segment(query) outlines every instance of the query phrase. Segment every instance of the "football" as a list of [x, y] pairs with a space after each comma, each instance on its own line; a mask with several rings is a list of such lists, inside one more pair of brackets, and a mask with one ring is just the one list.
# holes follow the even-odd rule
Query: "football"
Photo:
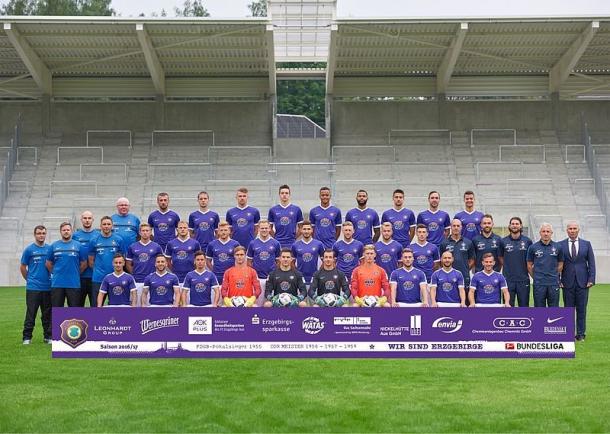
[[290, 306], [293, 302], [293, 298], [291, 294], [287, 293], [282, 293], [278, 295], [277, 300], [277, 304], [284, 307], [286, 306]]
[[325, 306], [332, 307], [336, 305], [338, 300], [338, 296], [336, 294], [332, 293], [324, 293], [321, 298]]
[[231, 298], [231, 302], [233, 307], [241, 307], [245, 306], [247, 300], [246, 297], [240, 296], [236, 296]]
[[378, 305], [379, 299], [378, 297], [374, 296], [365, 296], [363, 299], [363, 305], [367, 307], [375, 307]]

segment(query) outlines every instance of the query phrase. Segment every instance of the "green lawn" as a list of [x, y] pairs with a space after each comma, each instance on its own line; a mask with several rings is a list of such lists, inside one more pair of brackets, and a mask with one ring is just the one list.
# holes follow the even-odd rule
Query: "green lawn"
[[173, 360], [103, 360], [51, 359], [50, 346], [42, 344], [40, 325], [36, 327], [34, 341], [29, 347], [20, 345], [25, 300], [22, 288], [0, 288], [0, 337], [4, 343], [1, 353], [2, 374], [0, 378], [0, 432], [66, 432], [192, 431], [223, 432], [402, 432], [406, 431], [463, 432], [513, 431], [542, 432], [610, 432], [610, 382], [610, 285], [598, 285], [591, 292], [587, 342], [577, 344], [576, 359], [556, 360], [395, 360], [289, 360], [256, 359], [236, 360], [177, 359]]

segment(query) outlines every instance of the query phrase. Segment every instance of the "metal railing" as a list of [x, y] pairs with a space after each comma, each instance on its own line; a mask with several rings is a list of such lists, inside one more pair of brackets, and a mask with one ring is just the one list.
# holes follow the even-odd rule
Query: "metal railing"
[[277, 136], [279, 138], [308, 138], [313, 139], [322, 138], [326, 138], [326, 130], [321, 127], [306, 116], [302, 115], [276, 114]]
[[85, 186], [89, 185], [94, 187], [94, 195], [97, 196], [98, 194], [98, 186], [97, 181], [77, 180], [53, 180], [55, 181], [50, 181], [49, 186], [49, 197], [53, 197], [53, 186], [62, 185], [66, 185]]
[[153, 130], [151, 133], [151, 147], [154, 147], [155, 143], [155, 136], [161, 134], [205, 134], [203, 135], [211, 134], [211, 143], [207, 146], [215, 146], [215, 134], [213, 130]]
[[600, 173], [599, 165], [597, 161], [596, 153], [591, 141], [588, 125], [584, 117], [584, 112], [581, 115], [581, 142], [585, 148], [585, 152], [586, 160], [593, 178], [595, 180], [594, 184], [595, 192], [600, 204], [601, 211], [606, 217], [606, 226], [609, 231], [610, 229], [610, 222], [607, 218], [610, 211], [608, 208], [609, 204], [608, 205], [607, 189], [603, 181], [603, 177]]
[[564, 149], [565, 155], [564, 162], [567, 164], [571, 162], [568, 157], [568, 149], [571, 148], [582, 148], [582, 159], [581, 163], [586, 163], [587, 161], [586, 152], [586, 148], [584, 145], [580, 144], [566, 144]]
[[501, 165], [499, 166], [504, 167], [507, 165], [519, 165], [521, 170], [520, 176], [525, 176], [524, 162], [518, 161], [508, 161], [502, 162], [499, 161], [495, 162], [476, 162], [475, 169], [476, 179], [479, 180], [480, 178], [481, 165]]
[[358, 149], [367, 149], [371, 150], [382, 149], [390, 149], [392, 156], [392, 162], [396, 162], [396, 151], [395, 146], [387, 145], [340, 145], [336, 146], [331, 146], [331, 162], [336, 162], [335, 156], [336, 150], [343, 149], [351, 149], [353, 150]]
[[79, 166], [79, 179], [83, 182], [83, 167], [100, 167], [104, 168], [111, 167], [122, 167], [123, 171], [124, 181], [126, 182], [128, 178], [128, 167], [126, 163], [80, 163]]
[[[451, 130], [447, 129], [390, 129], [388, 132], [388, 145], [393, 145], [392, 141], [392, 137], [393, 133], [402, 133], [411, 134], [417, 136], [418, 133], [425, 136], [425, 138], [429, 138], [433, 136], [427, 135], [428, 134], [442, 133], [448, 135], [448, 143], [442, 143], [442, 145], [452, 145], [452, 134]], [[411, 137], [405, 136], [409, 138], [415, 139], [417, 137]]]
[[93, 134], [128, 134], [129, 142], [129, 148], [132, 148], [132, 131], [130, 130], [87, 130], [86, 133], [86, 147], [89, 147], [90, 139], [90, 135]]
[[61, 164], [60, 159], [60, 151], [63, 149], [71, 150], [78, 149], [88, 150], [92, 150], [96, 149], [100, 151], [100, 159], [99, 164], [105, 163], [104, 162], [104, 148], [102, 147], [86, 147], [82, 146], [76, 147], [59, 146], [58, 148], [57, 146], [57, 158], [56, 165], [60, 165]]
[[21, 139], [23, 119], [21, 112], [17, 118], [12, 137], [10, 140], [10, 145], [7, 152], [7, 158], [3, 165], [0, 177], [0, 212], [1, 212], [8, 197], [9, 191], [9, 183], [15, 169], [17, 161], [17, 150], [21, 145]]
[[502, 159], [502, 150], [503, 148], [515, 150], [516, 149], [521, 150], [521, 148], [541, 148], [542, 150], [542, 159], [541, 163], [546, 163], [546, 147], [543, 143], [538, 145], [499, 145], [498, 149], [499, 151], [499, 160], [501, 163]]
[[475, 146], [474, 140], [475, 132], [489, 132], [487, 133], [496, 132], [511, 132], [512, 134], [512, 141], [513, 141], [512, 145], [517, 145], [517, 140], [516, 129], [471, 129], [470, 140], [470, 146], [473, 147]]
[[17, 151], [16, 164], [19, 165], [21, 164], [20, 158], [21, 152], [21, 150], [30, 149], [30, 150], [34, 150], [34, 160], [32, 164], [32, 165], [36, 166], [38, 163], [38, 147], [28, 146], [19, 146], [18, 148], [17, 146]]
[[[265, 156], [269, 158], [269, 161], [265, 162], [266, 163], [272, 162], [273, 158], [273, 151], [271, 146], [251, 146], [214, 146], [208, 147], [207, 153], [208, 159], [208, 163], [212, 162], [211, 156], [213, 151], [216, 152], [227, 152], [231, 150], [235, 151], [252, 150], [264, 150]], [[245, 163], [247, 162], [242, 160], [245, 156], [241, 154], [242, 161], [239, 163]]]

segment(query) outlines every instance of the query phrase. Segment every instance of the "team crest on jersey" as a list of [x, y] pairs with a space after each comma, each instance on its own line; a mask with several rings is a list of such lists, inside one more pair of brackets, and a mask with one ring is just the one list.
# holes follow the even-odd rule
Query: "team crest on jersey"
[[200, 282], [201, 283], [197, 283], [194, 288], [196, 292], [198, 292], [200, 293], [205, 291], [206, 287], [206, 285], [205, 284]]
[[[148, 253], [144, 252], [138, 255], [138, 260], [141, 262], [147, 262], [149, 260], [149, 256]], [[151, 252], [152, 254], [152, 251]]]
[[430, 222], [428, 225], [428, 231], [431, 232], [437, 231], [439, 228], [439, 227], [438, 223], [434, 222]]
[[358, 220], [357, 224], [357, 228], [362, 230], [366, 228], [368, 223], [364, 220]]
[[240, 227], [244, 227], [246, 226], [248, 222], [247, 219], [243, 218], [238, 218], [237, 221], [237, 226]]
[[415, 285], [414, 285], [413, 281], [405, 281], [403, 284], [403, 288], [406, 290], [411, 290], [413, 289]]
[[305, 262], [311, 262], [313, 259], [313, 254], [309, 252], [302, 254], [302, 260]]
[[280, 225], [285, 226], [289, 225], [290, 223], [290, 218], [286, 216], [282, 216], [279, 221]]
[[449, 291], [453, 289], [453, 285], [449, 282], [444, 282], [442, 285], [442, 290], [445, 291]]
[[290, 287], [290, 283], [287, 281], [282, 281], [280, 284], [280, 289], [285, 292], [286, 291], [288, 291]]
[[159, 223], [156, 229], [160, 231], [160, 232], [164, 232], [168, 230], [168, 226], [169, 227], [167, 223]]
[[[167, 292], [168, 291], [166, 287], [162, 285], [161, 285], [156, 288], [156, 293], [161, 296], [165, 295]], [[169, 280], [167, 283], [169, 284]]]
[[403, 229], [404, 225], [403, 221], [402, 220], [398, 220], [394, 222], [394, 228], [395, 230], [399, 230]]
[[325, 289], [331, 291], [329, 290], [333, 290], [335, 287], [335, 282], [333, 281], [328, 281], [326, 282], [325, 283]]
[[389, 254], [385, 253], [381, 255], [381, 262], [385, 263], [389, 263], [392, 259], [392, 256]]
[[184, 260], [188, 257], [188, 253], [186, 251], [180, 250], [182, 251], [178, 251], [176, 255], [177, 259]]
[[490, 294], [494, 292], [495, 288], [494, 285], [488, 284], [487, 284], [483, 286], [483, 290], [486, 294]]
[[124, 289], [123, 288], [122, 286], [117, 286], [119, 285], [112, 287], [112, 291], [114, 295], [118, 296], [122, 294]]
[[326, 218], [322, 218], [320, 221], [320, 226], [323, 227], [327, 227], [331, 225], [331, 223], [330, 219]]
[[269, 252], [265, 250], [261, 250], [259, 254], [259, 258], [264, 261], [268, 260], [270, 257], [271, 256]]
[[72, 348], [76, 348], [87, 340], [88, 325], [86, 321], [78, 319], [70, 319], [62, 322], [60, 326], [61, 330], [61, 340], [72, 347]]

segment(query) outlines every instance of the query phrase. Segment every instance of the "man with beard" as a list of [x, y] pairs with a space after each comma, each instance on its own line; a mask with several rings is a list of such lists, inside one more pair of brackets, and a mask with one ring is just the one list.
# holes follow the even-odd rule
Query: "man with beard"
[[303, 275], [307, 288], [310, 285], [313, 274], [317, 271], [319, 261], [324, 253], [324, 247], [321, 241], [312, 238], [313, 230], [311, 223], [308, 221], [303, 222], [301, 230], [302, 238], [293, 244], [291, 249], [292, 255], [295, 259], [297, 268]]
[[113, 258], [116, 253], [122, 254], [126, 251], [125, 242], [122, 237], [113, 232], [113, 225], [111, 217], [105, 216], [100, 219], [100, 233], [89, 242], [89, 249], [88, 266], [93, 269], [92, 276], [92, 286], [91, 293], [93, 298], [96, 302], [95, 306], [97, 306], [98, 293], [103, 279], [107, 275], [113, 272]]
[[381, 225], [381, 239], [374, 244], [376, 253], [376, 263], [383, 268], [389, 277], [393, 271], [398, 268], [401, 257], [402, 247], [400, 243], [393, 239], [393, 234], [392, 223], [386, 222]]
[[503, 262], [502, 238], [493, 232], [493, 217], [489, 214], [485, 214], [481, 222], [481, 233], [473, 238], [472, 242], [475, 249], [475, 271], [478, 272], [483, 269], [482, 260], [484, 254], [491, 253], [494, 258], [494, 271], [500, 272]]
[[353, 238], [354, 228], [352, 223], [346, 220], [342, 225], [343, 240], [339, 240], [332, 246], [337, 260], [337, 268], [344, 273], [349, 282], [351, 278], [352, 272], [358, 265], [363, 253], [363, 244], [359, 241]]
[[320, 205], [311, 209], [309, 215], [309, 219], [313, 226], [314, 232], [313, 237], [322, 242], [326, 249], [332, 248], [339, 236], [341, 231], [342, 217], [341, 211], [337, 207], [330, 204], [331, 194], [330, 188], [326, 187], [322, 187], [319, 192]]
[[148, 223], [153, 229], [154, 241], [158, 243], [164, 252], [168, 242], [176, 237], [176, 230], [180, 218], [178, 214], [169, 208], [169, 193], [162, 192], [157, 195], [157, 201], [158, 209], [151, 213], [148, 218]]
[[441, 243], [443, 239], [447, 237], [450, 227], [450, 218], [448, 213], [439, 209], [440, 201], [440, 194], [436, 191], [431, 191], [428, 196], [429, 208], [419, 213], [416, 221], [417, 225], [422, 224], [426, 226], [428, 235], [426, 240], [438, 247]]
[[[446, 251], [453, 253], [453, 267], [462, 274], [464, 281], [464, 287], [468, 290], [470, 283], [470, 271], [473, 268], [475, 260], [475, 249], [470, 239], [462, 237], [462, 224], [460, 220], [456, 218], [451, 221], [450, 235], [442, 241], [438, 252], [442, 255]], [[469, 303], [468, 297], [466, 297], [466, 304]]]
[[201, 250], [205, 252], [208, 244], [215, 239], [215, 232], [220, 221], [218, 213], [208, 208], [209, 200], [208, 192], [200, 191], [197, 197], [199, 208], [191, 213], [189, 216], [188, 225], [192, 237], [198, 241], [201, 247]]
[[464, 287], [464, 279], [462, 273], [452, 267], [454, 258], [451, 252], [446, 251], [442, 254], [441, 259], [442, 268], [434, 272], [431, 278], [430, 288], [431, 307], [466, 307], [466, 297]]
[[292, 268], [292, 264], [293, 258], [291, 250], [287, 248], [283, 248], [280, 254], [279, 267], [270, 272], [265, 287], [265, 298], [264, 307], [307, 307], [305, 299], [307, 292], [305, 281], [301, 272]]
[[236, 198], [237, 206], [230, 209], [226, 212], [226, 220], [230, 226], [232, 239], [238, 242], [238, 244], [246, 248], [248, 247], [250, 242], [255, 238], [258, 231], [258, 226], [260, 219], [260, 213], [258, 209], [248, 205], [248, 189], [244, 187], [237, 189]]
[[474, 209], [475, 197], [474, 192], [469, 190], [464, 193], [464, 210], [457, 213], [454, 217], [454, 219], [459, 219], [462, 224], [462, 235], [464, 238], [472, 240], [475, 236], [479, 234], [481, 230], [481, 221], [485, 214]]
[[394, 271], [390, 276], [391, 298], [392, 306], [399, 307], [428, 307], [428, 288], [426, 276], [423, 271], [413, 267], [414, 259], [413, 251], [408, 248], [402, 249], [402, 267]]
[[167, 270], [167, 260], [164, 255], [160, 255], [155, 258], [155, 271], [146, 277], [143, 288], [141, 302], [141, 307], [178, 307], [181, 300], [180, 284], [176, 275], [173, 274]]
[[503, 268], [502, 272], [506, 279], [510, 296], [510, 302], [511, 306], [515, 306], [515, 301], [518, 302], [519, 307], [529, 307], [530, 291], [530, 282], [527, 265], [527, 252], [532, 243], [531, 239], [522, 234], [522, 220], [518, 217], [512, 217], [509, 222], [509, 228], [510, 234], [502, 239], [503, 259]]
[[377, 241], [380, 235], [380, 223], [378, 214], [375, 210], [367, 207], [368, 197], [368, 193], [364, 190], [359, 190], [356, 195], [357, 207], [352, 209], [347, 212], [345, 219], [353, 224], [354, 232], [353, 237], [364, 245], [371, 244]]
[[[81, 213], [80, 219], [82, 228], [73, 233], [73, 239], [79, 242], [84, 249], [88, 250], [90, 241], [100, 233], [98, 229], [93, 229], [93, 223], [94, 219], [93, 214], [89, 211], [85, 211]], [[89, 297], [89, 305], [93, 307], [97, 306], [97, 300], [93, 298], [92, 287], [92, 273], [93, 271], [91, 267], [87, 266], [87, 267], [80, 277], [81, 285], [82, 305], [84, 306], [87, 297]]]
[[397, 241], [401, 244], [401, 248], [407, 248], [414, 236], [416, 224], [415, 221], [415, 216], [412, 210], [404, 207], [404, 191], [400, 189], [396, 189], [393, 193], [393, 208], [384, 211], [381, 218], [381, 223], [389, 222], [392, 226], [393, 232], [393, 239]]
[[[510, 298], [505, 278], [502, 274], [494, 270], [495, 261], [492, 253], [488, 252], [482, 256], [482, 263], [483, 269], [475, 274], [471, 280], [471, 284], [469, 290], [469, 294], [470, 302], [469, 307], [510, 307]], [[504, 301], [502, 304], [502, 297]]]
[[[339, 307], [344, 305], [349, 300], [350, 294], [349, 285], [344, 273], [336, 268], [334, 253], [333, 249], [325, 249], [321, 268], [314, 273], [309, 290], [308, 294], [313, 303], [313, 306], [325, 307], [329, 306], [334, 307]], [[334, 294], [328, 298], [328, 294]]]

